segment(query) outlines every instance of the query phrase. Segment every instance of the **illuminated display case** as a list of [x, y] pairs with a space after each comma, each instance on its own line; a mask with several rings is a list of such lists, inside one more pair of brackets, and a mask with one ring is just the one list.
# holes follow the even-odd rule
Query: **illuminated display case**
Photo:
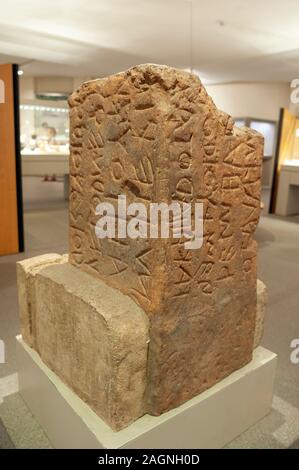
[[69, 155], [69, 113], [67, 107], [57, 106], [40, 105], [24, 103], [20, 105], [21, 149], [22, 155]]

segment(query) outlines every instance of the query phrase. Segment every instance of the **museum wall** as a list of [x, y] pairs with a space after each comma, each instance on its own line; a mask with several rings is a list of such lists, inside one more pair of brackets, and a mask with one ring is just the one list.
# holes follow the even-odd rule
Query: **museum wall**
[[213, 99], [215, 103], [220, 109], [224, 110], [235, 118], [246, 117], [252, 117], [258, 119], [278, 121], [279, 115], [279, 109], [283, 107], [289, 108], [290, 104], [290, 86], [288, 83], [258, 82], [247, 83], [226, 83], [206, 86], [207, 91]]
[[30, 100], [34, 99], [34, 77], [31, 77], [21, 76], [19, 80], [20, 92], [20, 103], [24, 100]]

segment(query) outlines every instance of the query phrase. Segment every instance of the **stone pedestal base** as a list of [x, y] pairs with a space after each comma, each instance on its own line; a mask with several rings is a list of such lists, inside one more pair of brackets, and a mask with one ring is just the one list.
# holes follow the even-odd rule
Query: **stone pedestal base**
[[[16, 263], [17, 265], [21, 326], [21, 333], [24, 341], [38, 353], [42, 361], [107, 423], [115, 431], [119, 431], [147, 413], [156, 415], [149, 403], [149, 391], [151, 384], [149, 359], [152, 324], [146, 314], [130, 297], [107, 285], [101, 280], [82, 271], [69, 263], [66, 255], [47, 254]], [[257, 306], [255, 324], [254, 349], [259, 345], [263, 330], [266, 296], [266, 290], [263, 282], [257, 281]], [[212, 383], [221, 379], [228, 370], [235, 370], [239, 361], [239, 350], [235, 348], [233, 363], [222, 369], [217, 361], [217, 368], [211, 360], [207, 366], [207, 372], [212, 374], [215, 366], [220, 375], [214, 375]], [[213, 350], [216, 340], [213, 335], [213, 331], [211, 327], [203, 345], [197, 336], [198, 347]], [[179, 377], [174, 374], [169, 378], [172, 387], [177, 383], [178, 393], [181, 385]], [[235, 336], [242, 337], [238, 325], [231, 325]], [[219, 312], [219, 328], [228, 328]], [[195, 332], [189, 330], [186, 340], [194, 341]], [[172, 359], [175, 368], [179, 366], [175, 355]], [[203, 382], [199, 390], [207, 389], [208, 385]], [[162, 402], [167, 395], [161, 391]], [[158, 347], [164, 347], [163, 341]], [[194, 360], [194, 356], [190, 355], [190, 360]]]
[[121, 430], [146, 412], [144, 401], [146, 385], [146, 373], [149, 337], [148, 333], [149, 325], [148, 317], [133, 300], [94, 277], [81, 271], [67, 262], [67, 259], [55, 254], [48, 254], [18, 263], [18, 277], [20, 304], [21, 330], [24, 341], [38, 353], [44, 363], [49, 367], [115, 431]]
[[191, 448], [221, 448], [267, 414], [271, 408], [276, 361], [276, 355], [260, 346], [254, 351], [253, 360], [243, 368], [235, 372], [205, 392], [190, 400], [181, 406], [158, 417], [145, 415], [126, 428], [118, 432], [113, 431], [69, 388], [42, 362], [38, 354], [24, 343], [20, 335], [17, 339], [20, 393], [53, 444], [57, 448]]

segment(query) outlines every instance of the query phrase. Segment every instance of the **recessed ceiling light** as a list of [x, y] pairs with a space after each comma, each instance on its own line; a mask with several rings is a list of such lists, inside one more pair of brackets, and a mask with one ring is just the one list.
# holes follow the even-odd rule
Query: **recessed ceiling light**
[[17, 73], [18, 73], [19, 76], [22, 76], [24, 72], [22, 69], [19, 69]]

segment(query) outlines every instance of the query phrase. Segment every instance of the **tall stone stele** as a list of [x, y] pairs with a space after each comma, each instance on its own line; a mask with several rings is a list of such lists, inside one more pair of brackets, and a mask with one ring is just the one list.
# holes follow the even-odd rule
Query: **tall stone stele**
[[[158, 415], [183, 403], [249, 362], [262, 334], [265, 297], [265, 286], [260, 282], [257, 296], [256, 247], [253, 235], [259, 219], [263, 138], [253, 130], [234, 127], [231, 117], [218, 110], [196, 75], [168, 67], [146, 64], [109, 77], [84, 83], [70, 98], [71, 146], [70, 169], [70, 247], [69, 260], [55, 255], [19, 263], [18, 268], [20, 303], [23, 337], [52, 369], [115, 430], [119, 430], [146, 413]], [[121, 222], [127, 222], [118, 211], [118, 195], [126, 196], [126, 204], [143, 203], [147, 209], [151, 203], [203, 203], [203, 245], [197, 249], [185, 248], [186, 238], [140, 238], [118, 237], [97, 239], [95, 228], [99, 219], [96, 209], [99, 203], [110, 202]]]
[[[71, 113], [70, 210], [70, 263], [95, 276], [132, 298], [146, 313], [150, 321], [150, 338], [147, 370], [146, 409], [153, 414], [159, 414], [184, 402], [250, 361], [252, 356], [256, 311], [256, 245], [253, 235], [259, 219], [263, 138], [252, 130], [235, 128], [230, 117], [217, 109], [196, 75], [166, 67], [146, 64], [110, 77], [85, 83], [69, 100]], [[184, 239], [98, 239], [95, 235], [95, 227], [98, 217], [94, 212], [98, 203], [106, 201], [116, 205], [119, 194], [126, 195], [128, 203], [141, 202], [147, 206], [152, 202], [169, 204], [173, 201], [204, 204], [204, 242], [201, 249], [189, 250], [184, 247]]]

